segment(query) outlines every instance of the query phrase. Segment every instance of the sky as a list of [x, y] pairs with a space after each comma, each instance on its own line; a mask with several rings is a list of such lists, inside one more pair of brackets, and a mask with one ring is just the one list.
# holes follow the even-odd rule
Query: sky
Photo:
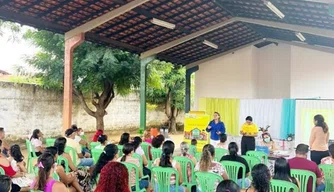
[[[4, 36], [0, 37], [0, 70], [2, 70], [6, 71], [10, 73], [15, 73], [15, 65], [25, 66], [25, 67], [29, 68], [29, 66], [25, 63], [24, 58], [25, 57], [34, 55], [38, 50], [38, 49], [23, 39], [19, 39], [19, 41], [17, 42], [9, 41], [8, 38], [10, 35], [10, 31], [6, 30], [2, 30], [5, 32]], [[23, 28], [23, 32], [29, 29], [29, 28], [24, 26]]]

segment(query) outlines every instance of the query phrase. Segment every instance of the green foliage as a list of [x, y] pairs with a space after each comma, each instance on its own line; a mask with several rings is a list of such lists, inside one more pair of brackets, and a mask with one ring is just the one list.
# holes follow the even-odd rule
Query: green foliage
[[[98, 45], [88, 42], [84, 42], [76, 48], [74, 52], [73, 69], [73, 86], [84, 93], [101, 93], [104, 89], [105, 82], [112, 83], [118, 94], [125, 95], [129, 93], [132, 88], [139, 87], [140, 68], [140, 64], [138, 56], [130, 53]], [[32, 57], [27, 59], [27, 62], [34, 67], [39, 70], [38, 77], [40, 77], [45, 87], [50, 88], [62, 89], [64, 73], [64, 36], [45, 31], [40, 31], [30, 30], [25, 33], [24, 38], [30, 41], [40, 49], [39, 53]]]
[[10, 34], [7, 38], [8, 41], [19, 41], [21, 29], [21, 25], [16, 23], [4, 21], [0, 19], [0, 37], [1, 37], [5, 36], [5, 32], [8, 31]]
[[158, 61], [155, 61], [151, 64], [149, 64], [148, 69], [150, 78], [152, 78], [151, 81], [154, 82], [154, 86], [148, 86], [147, 91], [147, 101], [151, 103], [158, 104], [166, 104], [168, 99], [168, 95], [170, 92], [171, 100], [171, 107], [174, 107], [179, 110], [184, 110], [185, 86], [185, 73], [186, 71], [184, 67], [179, 66], [175, 66], [170, 63]]
[[12, 76], [6, 81], [10, 82], [22, 84], [30, 84], [41, 85], [42, 83], [40, 78], [33, 78], [21, 76]]

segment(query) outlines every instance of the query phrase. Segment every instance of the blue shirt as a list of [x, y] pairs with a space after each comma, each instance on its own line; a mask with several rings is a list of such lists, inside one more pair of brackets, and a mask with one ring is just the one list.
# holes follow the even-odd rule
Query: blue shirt
[[221, 134], [224, 134], [225, 132], [225, 127], [223, 122], [219, 121], [216, 125], [214, 120], [212, 120], [209, 124], [208, 126], [211, 126], [211, 129], [206, 128], [206, 131], [209, 132], [210, 132], [210, 139], [214, 140], [218, 140], [220, 139], [218, 134], [217, 133], [217, 132], [221, 132]]

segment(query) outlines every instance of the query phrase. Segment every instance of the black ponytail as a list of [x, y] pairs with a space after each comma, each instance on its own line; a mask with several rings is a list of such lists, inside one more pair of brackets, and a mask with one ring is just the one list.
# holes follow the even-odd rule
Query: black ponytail
[[126, 161], [126, 156], [127, 156], [133, 152], [134, 150], [134, 145], [131, 143], [127, 143], [123, 145], [123, 151], [122, 149], [123, 155], [121, 159], [121, 163], [122, 162]]
[[228, 147], [229, 153], [231, 156], [236, 157], [238, 156], [238, 149], [239, 151], [238, 146], [235, 142], [231, 142]]
[[164, 143], [162, 148], [162, 152], [163, 152], [161, 157], [160, 160], [159, 166], [164, 167], [173, 167], [172, 165], [171, 158], [174, 152], [175, 144], [171, 141], [167, 141], [165, 142]]

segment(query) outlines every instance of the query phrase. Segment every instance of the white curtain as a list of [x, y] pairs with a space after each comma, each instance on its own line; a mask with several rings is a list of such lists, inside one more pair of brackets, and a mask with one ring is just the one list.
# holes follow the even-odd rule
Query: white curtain
[[274, 139], [276, 139], [280, 138], [281, 117], [282, 109], [282, 99], [241, 99], [240, 102], [240, 117], [239, 121], [240, 127], [239, 125], [240, 128], [243, 123], [245, 123], [245, 119], [248, 115], [253, 117], [253, 122], [259, 127], [265, 127], [270, 124], [269, 132]]
[[[295, 133], [295, 145], [299, 145], [297, 144], [302, 143], [309, 145], [309, 139], [311, 130], [314, 126], [313, 120], [315, 115], [320, 114], [324, 116], [325, 120], [329, 127], [329, 132], [334, 129], [334, 101], [326, 100], [297, 100], [296, 103], [296, 110]], [[330, 139], [334, 138], [334, 132], [333, 130], [331, 134], [330, 132]]]

